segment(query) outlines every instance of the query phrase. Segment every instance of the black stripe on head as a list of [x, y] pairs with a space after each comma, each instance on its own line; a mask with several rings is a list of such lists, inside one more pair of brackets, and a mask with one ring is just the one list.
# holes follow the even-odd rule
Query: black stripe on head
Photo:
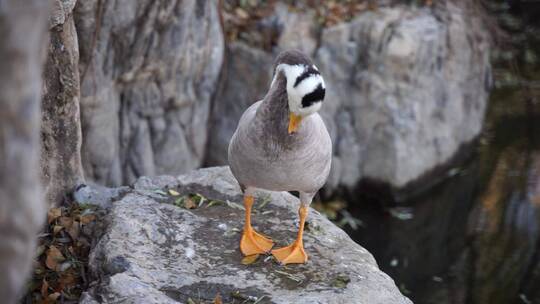
[[312, 92], [306, 95], [302, 98], [302, 107], [308, 107], [312, 105], [313, 103], [318, 102], [322, 102], [325, 96], [325, 90], [322, 86], [322, 84], [319, 84], [316, 89]]
[[312, 75], [320, 75], [319, 71], [312, 67], [314, 66], [309, 66], [301, 75], [296, 78], [293, 88], [294, 87], [299, 86], [300, 82], [309, 77]]

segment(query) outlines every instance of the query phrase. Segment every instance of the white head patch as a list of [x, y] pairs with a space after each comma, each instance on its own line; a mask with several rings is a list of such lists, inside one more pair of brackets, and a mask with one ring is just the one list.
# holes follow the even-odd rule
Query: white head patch
[[276, 69], [274, 78], [271, 85], [273, 85], [278, 73], [282, 71], [287, 81], [287, 90], [289, 107], [290, 111], [297, 115], [306, 116], [314, 113], [321, 108], [325, 93], [325, 83], [316, 66], [279, 64]]

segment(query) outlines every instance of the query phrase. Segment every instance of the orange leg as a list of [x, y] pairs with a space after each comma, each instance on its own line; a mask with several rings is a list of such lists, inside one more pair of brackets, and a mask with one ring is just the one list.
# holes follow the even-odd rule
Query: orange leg
[[307, 215], [308, 211], [308, 207], [302, 205], [299, 209], [300, 225], [296, 241], [290, 245], [279, 249], [272, 250], [273, 255], [280, 263], [284, 264], [297, 263], [302, 264], [307, 262], [308, 257], [304, 250], [303, 245], [303, 234], [305, 222]]
[[250, 195], [244, 195], [245, 217], [245, 222], [243, 234], [241, 239], [240, 246], [241, 251], [245, 256], [257, 254], [265, 253], [269, 252], [273, 245], [273, 241], [270, 239], [263, 236], [255, 231], [254, 230], [251, 225], [251, 209], [254, 201], [254, 197]]

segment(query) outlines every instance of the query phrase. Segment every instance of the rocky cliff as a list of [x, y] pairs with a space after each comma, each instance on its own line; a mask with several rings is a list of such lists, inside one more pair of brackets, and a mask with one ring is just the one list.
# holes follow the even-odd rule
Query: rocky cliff
[[95, 1], [79, 1], [75, 9], [75, 22], [79, 38], [81, 86], [81, 105], [83, 138], [82, 159], [87, 177], [102, 184], [117, 185], [134, 181], [139, 176], [181, 172], [199, 167], [204, 157], [208, 131], [208, 118], [211, 102], [223, 60], [223, 39], [216, 1], [140, 1], [134, 2], [93, 0]]
[[182, 172], [201, 166], [205, 154], [208, 130], [208, 119], [212, 99], [221, 69], [224, 43], [216, 1], [140, 1], [136, 2], [55, 0], [50, 23], [50, 43], [44, 75], [42, 127], [42, 176], [49, 204], [58, 204], [76, 183], [85, 179], [107, 185], [117, 185], [134, 181], [138, 176]]

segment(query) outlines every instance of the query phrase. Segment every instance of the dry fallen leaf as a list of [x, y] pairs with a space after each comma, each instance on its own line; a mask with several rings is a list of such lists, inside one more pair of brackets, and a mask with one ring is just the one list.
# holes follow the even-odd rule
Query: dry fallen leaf
[[218, 293], [215, 297], [213, 301], [213, 304], [220, 304], [224, 303], [222, 301], [221, 295]]
[[59, 218], [62, 214], [61, 208], [52, 208], [48, 210], [47, 219], [48, 217], [48, 222], [49, 224], [52, 223], [55, 219]]
[[44, 278], [42, 282], [41, 290], [40, 291], [43, 298], [47, 298], [49, 294], [48, 291], [49, 286], [48, 282]]
[[58, 281], [62, 289], [69, 287], [67, 288], [74, 286], [77, 282], [76, 274], [75, 274], [73, 269], [70, 269], [62, 274]]
[[169, 189], [168, 191], [171, 196], [179, 196], [180, 194], [180, 193], [172, 189]]
[[242, 19], [247, 19], [249, 18], [249, 14], [246, 11], [241, 8], [236, 8], [235, 12], [238, 17]]
[[192, 199], [188, 197], [187, 196], [184, 200], [184, 208], [189, 209], [193, 209], [197, 208], [198, 205]]
[[80, 224], [78, 221], [74, 221], [72, 225], [67, 230], [68, 233], [72, 239], [72, 240], [76, 240], [79, 236], [80, 228]]
[[255, 255], [251, 255], [244, 257], [241, 261], [241, 263], [244, 265], [248, 265], [252, 264], [258, 260], [259, 254], [253, 254]]
[[58, 219], [58, 225], [62, 226], [67, 229], [68, 229], [72, 226], [73, 222], [73, 218], [67, 216], [63, 216]]
[[95, 220], [96, 218], [95, 214], [88, 214], [80, 216], [80, 220], [81, 224], [85, 225]]
[[46, 255], [46, 259], [45, 263], [48, 268], [52, 270], [56, 270], [58, 266], [58, 263], [64, 261], [65, 259], [62, 253], [55, 246], [51, 245], [47, 251]]
[[57, 300], [60, 296], [61, 295], [60, 292], [56, 292], [51, 294], [47, 297], [47, 303], [56, 303]]
[[55, 236], [57, 234], [65, 227], [63, 227], [59, 225], [55, 225], [53, 228], [53, 232]]
[[[99, 219], [99, 211], [80, 205], [73, 205], [65, 207], [48, 209], [48, 218], [50, 222], [39, 236], [39, 245], [36, 250], [33, 268], [33, 279], [28, 286], [28, 291], [24, 298], [24, 303], [36, 301], [42, 304], [51, 304], [63, 302], [73, 302], [80, 297], [85, 282], [85, 267], [90, 248], [90, 244], [87, 234], [94, 230], [94, 225], [90, 224], [82, 226], [80, 219], [87, 223]], [[83, 226], [85, 229], [83, 234]]]

